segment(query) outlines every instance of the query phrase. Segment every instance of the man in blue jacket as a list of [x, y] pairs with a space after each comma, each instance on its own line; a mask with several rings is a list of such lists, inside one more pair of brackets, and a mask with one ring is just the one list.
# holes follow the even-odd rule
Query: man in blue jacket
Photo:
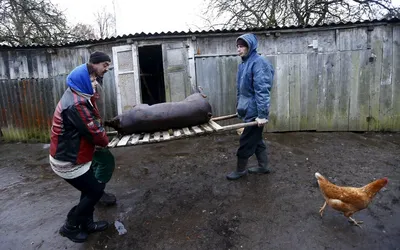
[[[256, 120], [259, 126], [246, 127], [243, 132], [240, 138], [240, 145], [237, 151], [237, 169], [227, 175], [227, 180], [235, 180], [247, 174], [247, 172], [264, 174], [269, 173], [268, 162], [267, 149], [262, 137], [264, 125], [268, 122], [270, 99], [270, 93], [273, 83], [274, 71], [273, 67], [269, 61], [257, 54], [258, 41], [254, 34], [244, 34], [236, 39], [238, 55], [242, 58], [242, 62], [239, 66], [237, 76], [237, 113], [239, 118], [246, 122], [250, 122]], [[247, 171], [247, 167], [248, 159], [255, 153], [259, 166], [251, 168]]]

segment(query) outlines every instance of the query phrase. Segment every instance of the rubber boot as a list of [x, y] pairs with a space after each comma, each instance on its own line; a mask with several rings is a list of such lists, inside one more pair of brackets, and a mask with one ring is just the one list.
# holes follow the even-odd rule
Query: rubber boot
[[66, 237], [72, 241], [76, 243], [82, 243], [86, 241], [88, 237], [88, 234], [79, 227], [79, 223], [77, 218], [73, 214], [76, 208], [76, 206], [74, 206], [69, 212], [67, 216], [67, 219], [64, 225], [60, 228], [59, 232], [61, 236]]
[[81, 229], [89, 234], [92, 233], [104, 231], [108, 228], [109, 224], [107, 221], [100, 221], [94, 222], [93, 217], [94, 216], [91, 216], [87, 218], [86, 222], [81, 224]]
[[268, 167], [268, 157], [267, 152], [268, 151], [264, 150], [256, 154], [256, 157], [258, 162], [258, 166], [256, 167], [249, 168], [248, 172], [251, 174], [267, 174], [271, 172], [271, 171]]
[[65, 224], [60, 228], [59, 233], [61, 236], [66, 237], [72, 241], [76, 243], [82, 243], [86, 241], [88, 237], [88, 234], [79, 227], [79, 225], [73, 225], [67, 220]]
[[115, 205], [116, 203], [116, 196], [110, 193], [103, 192], [103, 194], [98, 203], [104, 206], [108, 206]]
[[243, 176], [247, 175], [247, 171], [246, 167], [247, 165], [248, 159], [240, 158], [238, 156], [237, 161], [237, 167], [236, 171], [234, 171], [228, 174], [226, 177], [229, 180], [236, 180]]

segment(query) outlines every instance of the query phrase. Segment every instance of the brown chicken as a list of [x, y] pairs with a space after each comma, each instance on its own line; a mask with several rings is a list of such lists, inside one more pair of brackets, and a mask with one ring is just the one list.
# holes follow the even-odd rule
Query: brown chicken
[[344, 216], [348, 217], [354, 224], [360, 227], [361, 221], [356, 221], [351, 217], [354, 213], [366, 208], [370, 203], [378, 191], [382, 188], [388, 183], [388, 179], [386, 178], [379, 179], [359, 188], [353, 187], [344, 187], [335, 185], [329, 181], [318, 172], [314, 174], [316, 177], [321, 191], [325, 199], [325, 202], [319, 211], [321, 218], [325, 208], [327, 204], [337, 211], [343, 212]]

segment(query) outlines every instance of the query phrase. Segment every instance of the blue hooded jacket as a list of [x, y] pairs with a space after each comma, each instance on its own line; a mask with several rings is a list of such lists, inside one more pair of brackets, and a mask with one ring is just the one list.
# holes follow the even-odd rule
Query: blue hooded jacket
[[67, 85], [72, 89], [81, 93], [89, 95], [93, 95], [94, 93], [87, 65], [86, 64], [82, 64], [74, 69], [67, 77]]
[[237, 39], [243, 39], [248, 45], [248, 54], [244, 57], [242, 57], [242, 63], [238, 66], [237, 81], [237, 110], [238, 116], [246, 122], [254, 121], [256, 117], [268, 119], [270, 102], [270, 92], [273, 84], [274, 70], [272, 64], [266, 59], [257, 54], [257, 50], [258, 42], [256, 36], [252, 34], [245, 34], [238, 37]]

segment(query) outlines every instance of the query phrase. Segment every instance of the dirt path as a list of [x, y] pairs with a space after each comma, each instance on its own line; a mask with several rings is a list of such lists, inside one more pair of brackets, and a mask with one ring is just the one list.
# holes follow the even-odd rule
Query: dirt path
[[[69, 209], [77, 202], [79, 195], [73, 188], [53, 174], [47, 162], [48, 149], [43, 149], [43, 144], [0, 144], [0, 249], [400, 249], [400, 134], [308, 133], [285, 133], [281, 134], [266, 134], [270, 151], [270, 166], [275, 170], [271, 175], [251, 176], [231, 183], [225, 179], [225, 174], [234, 168], [238, 136], [234, 134], [220, 134], [150, 145], [113, 149], [118, 164], [114, 177], [105, 189], [117, 195], [118, 205], [110, 208], [97, 207], [96, 217], [113, 221], [120, 218], [129, 232], [121, 237], [113, 227], [102, 233], [91, 235], [88, 243], [75, 244], [57, 234]], [[328, 207], [322, 220], [317, 212], [324, 201], [313, 177], [316, 170], [328, 177], [336, 184], [343, 185], [361, 186], [377, 178], [388, 176], [389, 184], [375, 198], [367, 209], [355, 214], [354, 218], [365, 221], [362, 229], [350, 225], [342, 214]], [[250, 164], [257, 163], [252, 157]]]

